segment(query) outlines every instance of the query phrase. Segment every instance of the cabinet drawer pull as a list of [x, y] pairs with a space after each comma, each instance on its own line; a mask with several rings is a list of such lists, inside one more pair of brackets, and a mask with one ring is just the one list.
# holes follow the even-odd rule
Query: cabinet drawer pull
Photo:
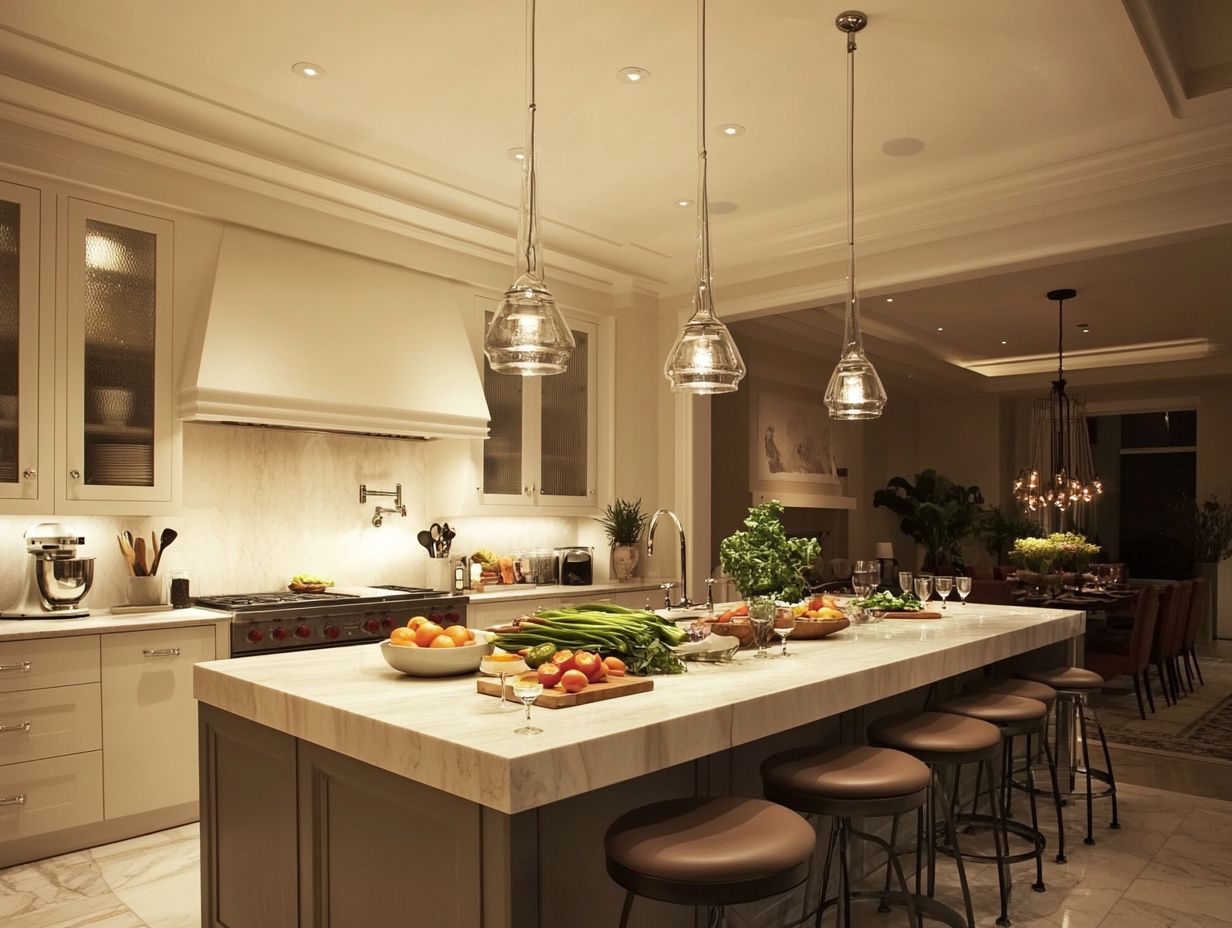
[[175, 657], [181, 655], [181, 649], [177, 647], [157, 649], [143, 649], [143, 654], [146, 658], [167, 657]]
[[0, 806], [24, 805], [26, 800], [24, 793], [15, 795], [0, 797]]
[[28, 732], [31, 727], [31, 722], [27, 720], [22, 722], [7, 724], [0, 724], [0, 734], [4, 733], [19, 732]]
[[31, 663], [27, 660], [23, 660], [13, 664], [0, 664], [0, 672], [28, 672], [31, 668]]

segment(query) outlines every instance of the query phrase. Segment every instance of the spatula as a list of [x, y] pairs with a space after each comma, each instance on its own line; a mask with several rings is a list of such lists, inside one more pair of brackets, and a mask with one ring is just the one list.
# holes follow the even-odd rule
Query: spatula
[[136, 576], [135, 552], [125, 536], [125, 532], [117, 532], [117, 540], [122, 554], [128, 564], [133, 575]]
[[135, 556], [135, 562], [134, 571], [136, 576], [148, 576], [149, 572], [147, 568], [146, 551], [146, 543], [144, 537], [135, 537], [133, 544], [133, 548]]
[[160, 536], [159, 543], [152, 567], [150, 571], [151, 575], [156, 575], [163, 553], [168, 546], [173, 543], [179, 534], [173, 529], [169, 528], [164, 528]]

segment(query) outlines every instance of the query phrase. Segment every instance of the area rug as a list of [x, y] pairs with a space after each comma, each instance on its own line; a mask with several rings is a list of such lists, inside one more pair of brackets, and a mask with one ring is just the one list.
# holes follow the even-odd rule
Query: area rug
[[1148, 709], [1146, 720], [1140, 719], [1130, 677], [1111, 678], [1103, 691], [1091, 700], [1102, 721], [1109, 743], [1141, 750], [1183, 754], [1232, 764], [1232, 661], [1215, 658], [1200, 658], [1205, 685], [1198, 685], [1195, 677], [1195, 693], [1184, 696], [1175, 706], [1165, 706], [1154, 670], [1152, 683], [1157, 711], [1154, 715]]

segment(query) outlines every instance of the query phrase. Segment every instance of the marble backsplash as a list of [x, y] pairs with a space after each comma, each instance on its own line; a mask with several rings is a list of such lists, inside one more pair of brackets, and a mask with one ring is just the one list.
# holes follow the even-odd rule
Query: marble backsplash
[[[424, 585], [429, 558], [415, 537], [436, 515], [426, 495], [426, 457], [422, 442], [364, 436], [207, 424], [184, 424], [183, 508], [179, 515], [166, 517], [76, 516], [62, 518], [87, 540], [81, 554], [96, 557], [95, 583], [84, 605], [97, 609], [124, 603], [128, 570], [114, 537], [123, 528], [146, 538], [170, 526], [180, 535], [165, 554], [159, 572], [189, 571], [193, 595], [280, 590], [294, 573], [316, 573], [349, 585], [385, 584]], [[580, 519], [478, 517], [453, 520], [455, 555], [483, 547], [502, 553], [527, 548], [577, 544]], [[28, 559], [23, 548], [22, 534], [37, 521], [58, 521], [51, 513], [41, 516], [0, 516], [0, 608], [7, 608], [20, 594]], [[401, 482], [408, 516], [387, 516], [379, 529], [370, 523], [378, 499], [360, 505], [357, 489], [362, 482], [374, 489], [390, 489]]]

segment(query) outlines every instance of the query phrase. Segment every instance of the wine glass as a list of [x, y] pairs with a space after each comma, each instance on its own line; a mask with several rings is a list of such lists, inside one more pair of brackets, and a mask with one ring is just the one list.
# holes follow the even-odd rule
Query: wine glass
[[901, 593], [903, 597], [911, 595], [912, 591], [913, 575], [912, 571], [898, 571], [897, 576]]
[[928, 575], [914, 578], [914, 589], [916, 596], [922, 605], [926, 604], [930, 600], [932, 592], [933, 577]]
[[758, 648], [754, 656], [755, 659], [769, 659], [770, 655], [765, 647], [769, 630], [775, 619], [777, 610], [773, 599], [761, 599], [752, 601], [749, 608], [749, 619], [753, 627]]
[[937, 576], [934, 581], [936, 591], [941, 600], [942, 610], [946, 609], [949, 596], [953, 586], [954, 578], [949, 576]]
[[795, 612], [791, 607], [778, 609], [773, 627], [781, 642], [780, 658], [789, 656], [787, 649], [787, 638], [796, 626], [796, 617]]
[[508, 703], [505, 694], [505, 680], [508, 675], [521, 673], [530, 670], [523, 657], [515, 653], [493, 653], [482, 657], [480, 663], [480, 671], [487, 675], [500, 677], [500, 700], [497, 711], [504, 711], [511, 706], [516, 709], [516, 703]]
[[960, 597], [961, 605], [965, 606], [966, 598], [970, 594], [972, 586], [972, 578], [968, 576], [958, 576], [954, 578], [955, 580], [955, 589]]
[[524, 725], [514, 730], [514, 734], [527, 735], [541, 734], [543, 730], [530, 724], [531, 716], [531, 705], [543, 693], [543, 686], [537, 672], [520, 673], [514, 680], [512, 689], [515, 696], [521, 699], [525, 707], [525, 713]]

